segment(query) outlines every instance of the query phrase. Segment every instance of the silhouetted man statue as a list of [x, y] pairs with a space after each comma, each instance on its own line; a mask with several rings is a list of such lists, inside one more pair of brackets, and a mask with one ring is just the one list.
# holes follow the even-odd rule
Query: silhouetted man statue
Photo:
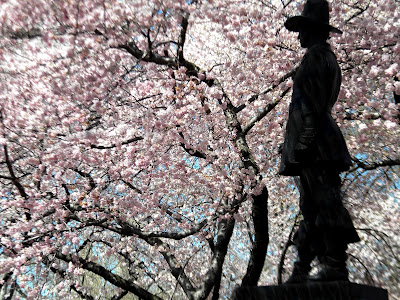
[[[325, 281], [338, 280], [348, 280], [348, 272], [346, 266], [346, 250], [348, 244], [359, 241], [359, 236], [355, 230], [349, 214], [342, 204], [339, 173], [349, 169], [351, 165], [351, 159], [343, 137], [339, 128], [331, 116], [331, 110], [338, 97], [341, 81], [341, 72], [335, 56], [327, 42], [330, 32], [342, 34], [340, 30], [329, 25], [329, 8], [326, 0], [307, 0], [302, 15], [289, 18], [285, 23], [285, 27], [291, 31], [299, 32], [299, 39], [302, 47], [308, 49], [294, 77], [293, 91], [282, 154], [280, 174], [290, 176], [299, 176], [300, 208], [303, 217], [298, 230], [294, 236], [294, 242], [297, 248], [298, 258], [295, 263], [293, 272], [286, 283], [297, 283], [309, 280]], [[321, 265], [320, 273], [309, 277], [310, 264], [317, 256]]]

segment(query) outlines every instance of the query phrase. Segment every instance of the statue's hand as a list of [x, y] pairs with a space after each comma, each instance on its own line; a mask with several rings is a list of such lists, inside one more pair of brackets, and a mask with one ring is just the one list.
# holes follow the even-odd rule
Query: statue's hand
[[314, 126], [313, 125], [313, 121], [308, 121], [311, 123], [309, 124], [306, 123], [300, 135], [299, 134], [298, 142], [295, 148], [302, 149], [304, 149], [304, 147], [308, 147], [315, 142], [316, 130]]
[[307, 151], [305, 150], [309, 149], [309, 145], [305, 144], [301, 142], [298, 142], [296, 146], [295, 147], [295, 151]]
[[310, 144], [307, 145], [303, 143], [299, 142], [298, 142], [294, 150], [294, 154], [296, 161], [301, 162], [306, 161], [311, 159], [313, 155], [313, 152]]

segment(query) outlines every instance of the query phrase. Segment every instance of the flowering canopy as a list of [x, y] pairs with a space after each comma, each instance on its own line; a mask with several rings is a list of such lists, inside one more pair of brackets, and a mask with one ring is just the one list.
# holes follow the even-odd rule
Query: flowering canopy
[[[5, 0], [0, 5], [0, 138], [1, 236], [0, 253], [1, 293], [10, 297], [44, 298], [72, 294], [86, 299], [137, 296], [146, 299], [199, 299], [229, 297], [234, 287], [241, 284], [271, 283], [281, 280], [286, 265], [294, 258], [286, 243], [296, 219], [296, 190], [292, 179], [277, 176], [278, 146], [282, 142], [293, 74], [302, 54], [295, 36], [282, 26], [286, 18], [301, 12], [301, 1], [287, 0], [242, 1], [234, 0], [103, 0], [35, 1]], [[342, 36], [333, 35], [330, 41], [343, 71], [343, 84], [334, 115], [344, 134], [354, 160], [354, 168], [343, 176], [347, 206], [352, 210], [363, 242], [350, 249], [351, 276], [355, 281], [380, 283], [398, 293], [399, 221], [398, 199], [400, 154], [399, 100], [400, 90], [400, 8], [398, 0], [342, 0], [331, 3], [331, 23], [345, 32]]]

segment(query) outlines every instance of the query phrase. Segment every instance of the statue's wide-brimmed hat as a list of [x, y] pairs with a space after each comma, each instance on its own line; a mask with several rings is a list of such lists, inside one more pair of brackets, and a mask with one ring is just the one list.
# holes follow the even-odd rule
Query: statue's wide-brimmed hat
[[329, 6], [327, 0], [307, 0], [302, 13], [301, 16], [295, 16], [288, 19], [284, 24], [287, 29], [291, 31], [297, 32], [304, 28], [311, 28], [315, 27], [330, 32], [341, 34], [344, 32], [334, 27], [329, 24]]

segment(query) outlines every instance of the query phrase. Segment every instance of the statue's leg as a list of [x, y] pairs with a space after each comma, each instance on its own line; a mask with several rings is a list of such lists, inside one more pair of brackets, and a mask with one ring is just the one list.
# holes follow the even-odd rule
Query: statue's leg
[[322, 268], [318, 274], [309, 277], [309, 279], [321, 281], [344, 280], [348, 280], [348, 272], [346, 266], [347, 255], [346, 254], [347, 244], [355, 239], [354, 235], [358, 238], [349, 214], [342, 204], [341, 193], [340, 189], [341, 185], [339, 174], [334, 170], [320, 168], [314, 172], [318, 173], [318, 179], [316, 183], [313, 187], [314, 202], [316, 202], [319, 210], [316, 217], [315, 224], [320, 233], [320, 238], [323, 244], [322, 251], [318, 252], [318, 257], [321, 263]]
[[296, 247], [297, 253], [297, 259], [294, 263], [293, 272], [285, 283], [288, 284], [299, 283], [307, 281], [309, 273], [311, 269], [310, 265], [312, 261], [316, 256], [316, 254], [311, 247], [311, 242], [310, 238], [312, 234], [309, 224], [302, 220], [300, 223], [299, 227], [294, 236], [294, 243]]
[[330, 232], [328, 231], [324, 233], [324, 242], [326, 247], [326, 251], [324, 255], [318, 258], [322, 265], [321, 271], [312, 279], [325, 281], [326, 280], [348, 280], [348, 273], [346, 264], [347, 256], [346, 251], [347, 247], [347, 243], [338, 233], [333, 230]]
[[317, 281], [334, 281], [341, 280], [348, 281], [348, 273], [346, 265], [347, 255], [346, 256], [347, 243], [342, 241], [335, 233], [324, 232], [324, 240], [326, 247], [326, 252], [322, 255], [317, 257], [321, 264], [321, 268], [319, 272], [315, 275], [309, 277], [310, 280]]
[[307, 281], [309, 272], [311, 269], [310, 265], [312, 261], [316, 256], [317, 252], [313, 245], [317, 236], [315, 224], [316, 215], [317, 211], [313, 202], [312, 191], [310, 188], [305, 172], [302, 172], [299, 179], [298, 186], [300, 194], [300, 210], [303, 216], [303, 220], [301, 221], [298, 229], [294, 235], [293, 241], [296, 247], [297, 253], [297, 260], [295, 261], [293, 270], [291, 275], [285, 283], [288, 284], [299, 283]]

